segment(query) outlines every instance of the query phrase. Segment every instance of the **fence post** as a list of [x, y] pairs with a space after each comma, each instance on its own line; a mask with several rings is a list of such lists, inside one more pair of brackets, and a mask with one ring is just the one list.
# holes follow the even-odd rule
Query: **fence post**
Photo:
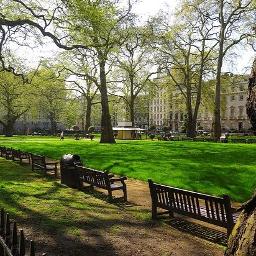
[[0, 215], [1, 213], [0, 218], [0, 235], [3, 236], [4, 234], [5, 220], [5, 213], [3, 209], [1, 209], [1, 212]]
[[17, 226], [16, 222], [14, 222], [13, 227], [12, 234], [11, 249], [12, 253], [16, 255], [17, 251], [18, 253], [17, 245], [18, 241], [17, 240]]
[[35, 247], [34, 242], [32, 239], [30, 242], [30, 247], [29, 256], [35, 256]]
[[20, 230], [19, 245], [19, 256], [25, 256], [25, 242], [24, 233], [22, 229]]
[[11, 233], [10, 228], [10, 222], [9, 215], [10, 214], [6, 213], [6, 217], [5, 220], [6, 218], [5, 225], [5, 234], [4, 232], [5, 237], [5, 241], [8, 247], [10, 247], [10, 239], [11, 241], [10, 237]]

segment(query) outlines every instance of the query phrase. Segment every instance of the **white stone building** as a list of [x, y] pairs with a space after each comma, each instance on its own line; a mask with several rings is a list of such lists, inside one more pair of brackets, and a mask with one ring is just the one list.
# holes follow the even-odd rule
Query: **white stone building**
[[[243, 131], [248, 130], [251, 126], [246, 113], [246, 101], [248, 92], [247, 91], [248, 77], [234, 76], [231, 83], [222, 93], [222, 108], [221, 119], [223, 131]], [[150, 125], [154, 125], [159, 128], [165, 126], [169, 126], [172, 131], [177, 131], [181, 132], [183, 130], [186, 118], [186, 112], [184, 104], [184, 98], [182, 98], [179, 91], [175, 91], [171, 97], [166, 88], [162, 88], [155, 96], [152, 100], [149, 109]], [[206, 106], [201, 104], [198, 116], [197, 129], [202, 129], [208, 131], [212, 131], [213, 113], [213, 107]], [[213, 102], [213, 98], [208, 100]]]

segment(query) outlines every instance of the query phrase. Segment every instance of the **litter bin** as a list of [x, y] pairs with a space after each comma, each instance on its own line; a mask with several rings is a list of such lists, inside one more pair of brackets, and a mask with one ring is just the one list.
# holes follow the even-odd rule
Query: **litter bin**
[[82, 184], [80, 180], [79, 173], [79, 167], [77, 166], [82, 166], [82, 163], [79, 155], [66, 154], [65, 156], [64, 154], [60, 160], [60, 167], [61, 179], [61, 183], [73, 188], [80, 188]]

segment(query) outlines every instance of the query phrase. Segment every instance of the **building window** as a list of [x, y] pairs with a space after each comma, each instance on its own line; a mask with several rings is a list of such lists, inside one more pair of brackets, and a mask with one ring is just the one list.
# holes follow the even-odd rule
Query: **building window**
[[173, 114], [174, 113], [170, 112], [170, 120], [174, 119], [173, 118]]
[[239, 122], [238, 125], [238, 129], [239, 131], [243, 130], [243, 122]]
[[242, 117], [244, 112], [244, 107], [242, 106], [237, 107], [239, 108], [239, 117]]
[[245, 96], [241, 94], [240, 96], [239, 94], [239, 100], [242, 101], [243, 101], [244, 97]]
[[175, 113], [175, 120], [178, 120], [178, 113]]
[[231, 101], [234, 101], [235, 99], [235, 95], [231, 95]]
[[239, 86], [240, 91], [243, 91], [244, 90], [244, 86], [242, 85]]
[[184, 116], [182, 112], [180, 115], [180, 121], [183, 121], [184, 120]]
[[232, 106], [231, 108], [230, 106], [230, 117], [233, 118], [234, 118], [235, 110], [236, 109]]

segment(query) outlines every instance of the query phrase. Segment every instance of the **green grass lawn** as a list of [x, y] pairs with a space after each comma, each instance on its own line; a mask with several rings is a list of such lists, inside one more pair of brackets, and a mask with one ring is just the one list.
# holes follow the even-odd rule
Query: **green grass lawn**
[[[0, 208], [4, 208], [10, 213], [10, 217], [18, 222], [18, 227], [25, 227], [25, 234], [36, 241], [36, 249], [37, 253], [47, 252], [47, 255], [71, 255], [67, 252], [72, 252], [72, 255], [84, 255], [81, 251], [92, 250], [98, 250], [97, 246], [87, 240], [94, 236], [101, 241], [101, 247], [108, 250], [113, 247], [104, 240], [107, 233], [115, 235], [120, 231], [136, 222], [143, 223], [150, 219], [150, 212], [135, 206], [132, 209], [118, 206], [118, 204], [109, 203], [104, 195], [96, 192], [92, 193], [85, 192], [72, 189], [62, 185], [51, 177], [46, 177], [39, 173], [34, 172], [27, 166], [22, 166], [17, 163], [0, 158]], [[95, 252], [87, 255], [96, 255]], [[99, 253], [98, 255], [104, 255]], [[106, 255], [112, 255], [111, 253]]]
[[227, 144], [199, 142], [137, 141], [119, 141], [115, 144], [100, 144], [98, 140], [92, 141], [83, 139], [76, 141], [72, 138], [66, 138], [61, 142], [59, 138], [47, 137], [16, 137], [10, 138], [0, 137], [0, 145], [17, 148], [27, 151], [42, 154], [55, 159], [59, 159], [63, 154], [70, 153], [80, 155], [85, 165], [98, 169], [109, 170], [114, 173], [146, 181], [150, 178], [157, 182], [191, 190], [216, 195], [229, 194], [234, 201], [242, 202], [248, 199], [252, 194], [256, 185], [256, 145], [250, 144]]
[[[200, 255], [223, 255], [224, 248], [215, 244], [207, 243], [196, 238], [194, 239], [191, 235], [179, 232], [168, 225], [161, 225], [161, 222], [156, 223], [151, 221], [151, 215], [150, 208], [134, 204], [123, 204], [120, 200], [108, 201], [107, 196], [99, 192], [85, 189], [81, 191], [61, 185], [60, 182], [49, 176], [44, 176], [40, 173], [32, 172], [30, 167], [26, 165], [21, 165], [12, 161], [0, 158], [0, 208], [5, 208], [10, 214], [11, 219], [15, 219], [18, 223], [18, 228], [24, 229], [26, 238], [35, 240], [36, 254], [41, 256], [44, 251], [47, 255], [76, 256], [82, 255], [95, 256], [106, 255], [104, 256], [123, 255], [169, 255], [170, 251], [177, 250], [182, 251], [188, 248], [194, 252], [190, 255], [199, 255], [197, 252], [203, 252]], [[178, 246], [180, 242], [183, 246]]]

